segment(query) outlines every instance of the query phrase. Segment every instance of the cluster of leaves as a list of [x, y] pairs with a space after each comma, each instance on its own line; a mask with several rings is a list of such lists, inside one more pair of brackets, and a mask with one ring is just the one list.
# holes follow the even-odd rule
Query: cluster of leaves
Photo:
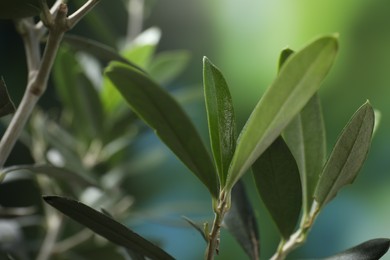
[[[259, 193], [281, 233], [282, 241], [274, 259], [284, 258], [286, 254], [304, 240], [310, 228], [321, 209], [333, 198], [341, 188], [354, 180], [364, 161], [368, 152], [374, 127], [374, 111], [368, 102], [358, 109], [342, 132], [329, 158], [325, 160], [325, 137], [321, 111], [317, 90], [332, 65], [337, 49], [337, 40], [333, 37], [324, 37], [315, 41], [296, 53], [286, 49], [282, 54], [279, 74], [274, 82], [258, 103], [238, 139], [236, 137], [235, 120], [231, 97], [225, 80], [221, 72], [205, 57], [204, 62], [204, 76], [205, 96], [211, 142], [212, 158], [208, 153], [192, 123], [180, 106], [170, 94], [155, 83], [146, 72], [134, 66], [116, 61], [112, 62], [106, 69], [105, 75], [118, 90], [129, 104], [133, 111], [153, 129], [160, 138], [199, 179], [209, 190], [214, 200], [221, 201], [221, 194], [230, 199], [232, 189], [245, 172], [251, 168]], [[77, 202], [59, 198], [47, 197], [48, 203], [112, 241], [129, 248], [137, 253], [153, 257], [144, 252], [154, 253], [149, 246], [138, 248], [139, 240], [127, 235], [106, 221], [101, 213], [83, 209]], [[241, 186], [234, 194], [232, 212], [227, 218], [227, 224], [252, 258], [258, 258], [257, 221], [242, 221], [253, 215], [252, 209], [244, 209], [245, 192]], [[374, 253], [372, 259], [387, 252], [389, 239], [370, 241], [340, 254], [347, 259], [357, 259], [356, 254]], [[120, 241], [104, 231], [117, 229], [116, 235], [123, 234]], [[211, 239], [206, 229], [202, 235], [207, 240]], [[302, 223], [294, 234], [300, 215]], [[237, 219], [241, 219], [241, 225], [237, 225]], [[126, 239], [131, 243], [123, 244]]]

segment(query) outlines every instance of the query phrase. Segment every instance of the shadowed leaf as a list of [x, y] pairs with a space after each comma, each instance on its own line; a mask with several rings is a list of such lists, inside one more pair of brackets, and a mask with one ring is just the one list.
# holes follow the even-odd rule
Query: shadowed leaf
[[204, 87], [205, 99], [208, 122], [210, 139], [214, 160], [220, 180], [221, 186], [224, 185], [229, 166], [234, 152], [236, 142], [234, 110], [230, 93], [226, 82], [221, 72], [205, 57], [203, 61], [203, 69]]
[[225, 189], [230, 190], [237, 181], [251, 166], [254, 162], [280, 134], [287, 125], [305, 105], [309, 100], [318, 90], [324, 78], [330, 70], [336, 56], [338, 47], [337, 38], [329, 36], [320, 38], [296, 53], [290, 56], [282, 67], [279, 74], [273, 83], [256, 106], [241, 132], [237, 142], [237, 146], [230, 166]]
[[119, 91], [135, 113], [151, 127], [161, 139], [178, 157], [206, 186], [214, 197], [218, 197], [218, 181], [216, 173], [209, 154], [193, 124], [174, 98], [145, 75], [129, 66], [116, 62], [112, 62], [104, 73]]
[[284, 141], [280, 136], [274, 142], [260, 157], [253, 165], [252, 169], [258, 191], [261, 197], [277, 226], [283, 238], [288, 239], [293, 232], [297, 224], [300, 214], [302, 203], [302, 193], [299, 172], [295, 160]]
[[207, 242], [208, 241], [203, 227], [200, 225], [196, 223], [190, 219], [184, 216], [182, 218], [190, 225], [201, 234], [202, 238]]
[[365, 242], [347, 250], [336, 255], [325, 258], [322, 260], [375, 260], [379, 259], [384, 255], [385, 255], [388, 250], [390, 246], [390, 239], [374, 239]]
[[374, 112], [370, 104], [367, 102], [358, 109], [343, 130], [321, 174], [315, 193], [315, 199], [318, 203], [320, 207], [327, 203], [336, 196], [338, 191], [344, 186], [353, 182], [362, 166], [367, 156], [371, 142], [375, 118], [374, 116]]
[[224, 221], [225, 225], [229, 231], [235, 238], [250, 258], [255, 260], [260, 258], [259, 245], [259, 238], [258, 227], [253, 209], [248, 197], [246, 193], [244, 184], [240, 180], [234, 187], [231, 195], [232, 197], [231, 208], [225, 216]]
[[127, 228], [123, 225], [102, 213], [95, 210], [77, 201], [57, 196], [44, 196], [44, 201], [74, 220], [85, 226], [110, 241], [116, 244], [124, 247], [153, 259], [175, 259], [164, 251], [147, 240]]

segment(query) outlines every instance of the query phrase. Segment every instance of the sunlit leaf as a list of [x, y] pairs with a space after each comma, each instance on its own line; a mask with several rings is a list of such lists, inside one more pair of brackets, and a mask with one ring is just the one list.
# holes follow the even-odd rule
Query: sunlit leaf
[[248, 256], [252, 259], [259, 259], [260, 255], [259, 248], [259, 236], [258, 227], [254, 211], [247, 195], [244, 184], [240, 180], [234, 187], [232, 191], [231, 197], [232, 201], [231, 207], [225, 216], [224, 223], [227, 228], [244, 250]]
[[362, 166], [367, 156], [371, 142], [375, 118], [373, 109], [370, 104], [367, 102], [357, 110], [341, 133], [325, 166], [320, 177], [315, 193], [315, 199], [320, 206], [324, 205], [336, 196], [339, 190], [344, 186], [353, 182]]
[[221, 72], [205, 57], [203, 61], [203, 68], [204, 88], [206, 108], [208, 121], [210, 139], [214, 159], [222, 187], [225, 182], [228, 170], [234, 151], [236, 143], [236, 129], [233, 105], [228, 86]]
[[323, 259], [324, 260], [375, 260], [380, 259], [384, 255], [385, 255], [388, 250], [390, 246], [390, 239], [372, 239], [347, 250], [337, 254]]
[[83, 225], [110, 241], [116, 244], [124, 247], [153, 259], [175, 259], [163, 250], [127, 228], [123, 225], [102, 213], [91, 208], [77, 201], [57, 196], [44, 196], [44, 200], [49, 204], [69, 217]]
[[319, 95], [315, 94], [309, 101], [301, 111], [285, 129], [283, 133], [284, 138], [297, 163], [301, 178], [303, 193], [304, 212], [307, 214], [311, 207], [316, 186], [318, 182], [321, 172], [326, 160], [326, 136]]
[[256, 161], [252, 167], [253, 174], [258, 191], [261, 197], [277, 226], [282, 236], [286, 239], [292, 234], [297, 224], [300, 214], [302, 203], [302, 194], [300, 178], [298, 168], [294, 158], [283, 139], [279, 136], [272, 144]]
[[158, 54], [152, 61], [149, 67], [148, 66], [148, 71], [150, 75], [154, 80], [160, 84], [167, 84], [182, 72], [186, 66], [189, 60], [190, 56], [189, 52], [185, 51], [167, 51]]
[[105, 72], [106, 75], [123, 96], [135, 113], [141, 118], [153, 129], [160, 138], [207, 187], [213, 196], [217, 197], [218, 193], [218, 181], [216, 173], [210, 157], [198, 133], [189, 118], [175, 100], [164, 90], [157, 85], [145, 75], [129, 66], [116, 62], [112, 62]]
[[12, 113], [15, 111], [15, 106], [12, 101], [8, 93], [7, 87], [3, 78], [0, 78], [0, 117], [2, 117]]
[[161, 31], [157, 28], [153, 27], [148, 29], [143, 32], [128, 46], [122, 51], [122, 55], [128, 60], [144, 69], [147, 68], [155, 52], [156, 48], [161, 36]]
[[281, 133], [282, 131], [293, 118], [300, 111], [319, 88], [324, 78], [329, 71], [335, 59], [338, 47], [337, 38], [330, 36], [320, 38], [288, 58], [274, 82], [264, 95], [255, 108], [240, 134], [234, 156], [230, 166], [225, 189], [230, 190], [240, 177], [250, 168], [253, 163]]

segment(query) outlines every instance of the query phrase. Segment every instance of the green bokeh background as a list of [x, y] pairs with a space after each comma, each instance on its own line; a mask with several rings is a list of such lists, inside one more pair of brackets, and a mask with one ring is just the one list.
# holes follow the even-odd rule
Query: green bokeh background
[[[333, 69], [324, 83], [320, 93], [325, 117], [329, 150], [335, 142], [338, 134], [356, 109], [368, 99], [382, 115], [379, 129], [376, 133], [367, 162], [354, 184], [344, 189], [334, 201], [327, 206], [318, 219], [305, 245], [292, 255], [290, 259], [311, 258], [326, 256], [369, 239], [390, 236], [390, 101], [390, 2], [384, 0], [366, 1], [361, 0], [327, 1], [298, 0], [294, 1], [280, 0], [273, 1], [257, 0], [198, 0], [156, 0], [146, 2], [152, 6], [145, 19], [145, 27], [156, 26], [162, 29], [162, 38], [159, 50], [188, 49], [193, 55], [187, 70], [171, 85], [173, 89], [202, 83], [202, 56], [207, 55], [223, 72], [229, 84], [235, 106], [239, 129], [242, 127], [259, 98], [276, 74], [279, 51], [287, 46], [296, 50], [320, 35], [338, 33], [340, 44], [339, 56]], [[152, 134], [140, 142], [139, 152], [143, 152], [146, 146], [158, 147], [168, 158], [151, 172], [137, 174], [137, 185], [128, 184], [130, 193], [138, 199], [136, 206], [145, 216], [144, 221], [136, 224], [129, 219], [128, 224], [147, 237], [161, 240], [167, 251], [179, 259], [201, 259], [205, 245], [197, 232], [185, 226], [179, 216], [189, 214], [197, 220], [211, 220], [212, 216], [207, 191]], [[0, 74], [4, 76], [16, 103], [20, 100], [26, 76], [22, 45], [10, 22], [0, 21]], [[91, 30], [88, 19], [75, 29], [76, 33], [86, 35], [109, 44], [114, 44], [112, 38], [125, 34], [126, 21], [125, 12], [110, 1], [103, 1], [95, 12], [105, 19], [104, 23], [108, 29]], [[245, 176], [258, 219], [261, 237], [261, 259], [268, 259], [275, 250], [278, 240], [276, 229], [258, 196], [249, 176]], [[199, 100], [185, 107], [206, 141], [207, 137], [206, 118], [203, 102]], [[221, 255], [218, 259], [245, 259], [244, 254], [228, 233], [222, 232]], [[29, 160], [28, 153], [21, 149], [14, 153], [8, 164], [23, 163]], [[42, 98], [41, 105], [49, 108], [57, 105], [54, 91], [50, 91]], [[152, 210], [161, 212], [159, 219], [147, 214]], [[172, 201], [178, 207], [165, 206]]]

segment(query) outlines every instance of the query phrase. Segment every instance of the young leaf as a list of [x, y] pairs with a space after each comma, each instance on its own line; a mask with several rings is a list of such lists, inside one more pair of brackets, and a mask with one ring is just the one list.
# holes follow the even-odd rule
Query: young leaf
[[287, 59], [275, 81], [263, 96], [255, 108], [243, 129], [237, 142], [237, 146], [230, 166], [225, 189], [230, 190], [240, 177], [250, 168], [252, 164], [280, 134], [285, 127], [304, 106], [319, 88], [321, 83], [331, 67], [336, 56], [338, 43], [336, 37], [323, 37], [310, 44], [302, 50], [292, 55]]
[[202, 237], [205, 240], [206, 244], [208, 240], [207, 238], [208, 234], [205, 233], [204, 227], [201, 226], [190, 219], [184, 216], [182, 218], [198, 232]]
[[15, 111], [15, 106], [10, 98], [10, 97], [8, 93], [7, 87], [3, 78], [0, 78], [0, 117], [2, 117], [12, 113]]
[[336, 196], [338, 191], [344, 186], [353, 182], [364, 162], [367, 156], [371, 141], [375, 119], [373, 109], [370, 104], [367, 102], [358, 109], [343, 130], [323, 170], [315, 191], [315, 199], [320, 206], [324, 205]]
[[259, 237], [258, 226], [256, 221], [255, 214], [246, 192], [244, 184], [240, 180], [233, 188], [231, 196], [232, 196], [231, 207], [225, 216], [224, 221], [225, 226], [229, 231], [235, 238], [250, 258], [255, 260], [260, 258], [259, 245]]
[[336, 255], [322, 259], [325, 260], [375, 260], [379, 259], [384, 255], [385, 255], [388, 250], [390, 246], [390, 239], [372, 239], [347, 250]]
[[218, 197], [218, 181], [216, 173], [210, 157], [198, 133], [189, 118], [175, 100], [164, 90], [157, 85], [144, 74], [125, 64], [114, 62], [109, 65], [104, 74], [109, 78], [125, 99], [136, 114], [148, 124], [153, 129], [160, 138], [178, 157], [206, 186], [212, 195]]
[[301, 178], [303, 193], [303, 203], [304, 213], [308, 214], [311, 207], [316, 186], [318, 182], [321, 171], [326, 160], [326, 139], [324, 123], [321, 108], [320, 100], [318, 94], [315, 94], [309, 101], [301, 111], [285, 129], [283, 133], [284, 140], [285, 140], [297, 163]]
[[180, 74], [187, 64], [189, 60], [190, 56], [187, 51], [167, 51], [157, 55], [151, 62], [150, 66], [148, 67], [148, 71], [151, 77], [158, 83], [163, 85], [169, 83], [173, 79], [179, 74]]
[[230, 93], [226, 82], [221, 72], [205, 57], [203, 60], [203, 68], [204, 88], [206, 108], [208, 120], [210, 138], [213, 155], [220, 181], [222, 187], [224, 185], [229, 166], [234, 152], [236, 142], [234, 110]]
[[89, 207], [80, 202], [66, 198], [55, 196], [43, 196], [44, 200], [50, 205], [69, 217], [83, 225], [110, 241], [116, 244], [129, 249], [152, 259], [175, 259], [163, 250], [137, 234], [130, 230], [128, 228], [104, 214]]
[[302, 203], [302, 194], [300, 178], [298, 168], [294, 158], [283, 139], [279, 136], [272, 144], [256, 161], [252, 167], [253, 174], [258, 191], [261, 197], [277, 226], [283, 238], [288, 239], [293, 232], [299, 219]]

